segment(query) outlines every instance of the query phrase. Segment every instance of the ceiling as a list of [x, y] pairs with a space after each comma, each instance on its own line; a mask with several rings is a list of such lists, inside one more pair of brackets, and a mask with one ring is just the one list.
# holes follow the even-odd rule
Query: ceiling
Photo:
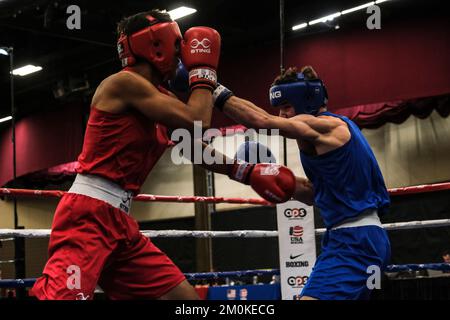
[[[70, 101], [83, 99], [88, 102], [92, 93], [103, 78], [119, 69], [119, 63], [116, 55], [115, 38], [115, 28], [118, 21], [128, 15], [154, 8], [171, 10], [181, 5], [192, 7], [198, 10], [196, 14], [177, 20], [182, 31], [194, 25], [206, 25], [218, 29], [222, 36], [223, 55], [237, 47], [261, 46], [279, 41], [279, 0], [227, 0], [192, 0], [188, 1], [136, 0], [121, 1], [88, 0], [0, 0], [0, 46], [14, 46], [15, 67], [31, 64], [42, 66], [44, 70], [25, 77], [15, 77], [15, 93], [18, 118], [48, 109], [65, 107]], [[286, 38], [310, 35], [319, 32], [333, 32], [333, 25], [322, 24], [297, 32], [293, 32], [289, 29], [296, 23], [311, 20], [338, 11], [362, 4], [365, 0], [344, 1], [330, 0], [313, 1], [285, 0], [285, 24]], [[384, 20], [393, 19], [407, 15], [421, 15], [437, 11], [439, 1], [429, 0], [395, 0], [381, 5]], [[7, 57], [0, 56], [0, 118], [10, 115], [9, 82], [9, 66]], [[66, 26], [66, 7], [76, 3], [82, 10], [81, 30], [68, 30]], [[360, 22], [368, 16], [364, 11], [338, 18], [342, 28]], [[57, 89], [66, 91], [64, 98], [56, 98]], [[69, 88], [80, 88], [78, 92], [70, 92]]]

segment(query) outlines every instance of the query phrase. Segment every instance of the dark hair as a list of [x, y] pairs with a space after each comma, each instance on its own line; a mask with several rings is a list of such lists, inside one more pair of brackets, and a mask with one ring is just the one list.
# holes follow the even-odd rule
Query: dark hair
[[[272, 85], [277, 85], [287, 83], [291, 83], [297, 81], [297, 75], [298, 71], [297, 67], [289, 67], [288, 69], [284, 71], [281, 75], [277, 76], [273, 82]], [[302, 67], [301, 71], [305, 76], [306, 79], [311, 80], [318, 79], [318, 76], [315, 70], [310, 66], [306, 66]]]
[[443, 257], [447, 255], [450, 255], [450, 250], [444, 250], [442, 253], [442, 255]]
[[128, 36], [136, 32], [149, 26], [149, 22], [146, 16], [151, 16], [155, 18], [160, 22], [169, 22], [173, 21], [168, 13], [164, 11], [157, 9], [152, 10], [138, 13], [124, 18], [118, 23], [117, 28], [117, 32], [118, 38], [122, 33]]

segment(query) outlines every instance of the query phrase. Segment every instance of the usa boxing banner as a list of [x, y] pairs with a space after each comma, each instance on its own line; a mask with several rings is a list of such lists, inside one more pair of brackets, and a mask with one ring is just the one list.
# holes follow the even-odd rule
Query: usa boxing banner
[[307, 283], [308, 279], [316, 260], [315, 228], [313, 207], [304, 204], [298, 201], [290, 201], [277, 205], [277, 217], [279, 241], [280, 276], [282, 300], [294, 300], [298, 299], [303, 287]]

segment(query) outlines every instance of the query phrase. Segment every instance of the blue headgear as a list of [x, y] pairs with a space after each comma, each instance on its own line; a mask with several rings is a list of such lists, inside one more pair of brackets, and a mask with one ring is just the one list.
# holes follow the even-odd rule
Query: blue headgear
[[297, 73], [297, 81], [293, 82], [275, 85], [271, 86], [269, 93], [270, 101], [271, 105], [276, 107], [284, 104], [288, 104], [294, 107], [296, 114], [309, 114], [316, 115], [321, 107], [328, 103], [328, 96], [326, 88], [321, 79], [307, 80], [303, 73]]

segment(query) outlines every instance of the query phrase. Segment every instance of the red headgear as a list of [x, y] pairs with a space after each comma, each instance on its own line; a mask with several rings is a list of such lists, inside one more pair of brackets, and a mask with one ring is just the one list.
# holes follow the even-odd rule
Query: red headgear
[[118, 39], [117, 46], [119, 57], [122, 62], [122, 67], [135, 65], [138, 57], [145, 59], [155, 66], [164, 76], [175, 69], [176, 65], [175, 57], [176, 53], [176, 46], [177, 42], [181, 41], [182, 37], [180, 30], [176, 22], [162, 22], [151, 16], [146, 16], [151, 25], [128, 36], [122, 33]]

